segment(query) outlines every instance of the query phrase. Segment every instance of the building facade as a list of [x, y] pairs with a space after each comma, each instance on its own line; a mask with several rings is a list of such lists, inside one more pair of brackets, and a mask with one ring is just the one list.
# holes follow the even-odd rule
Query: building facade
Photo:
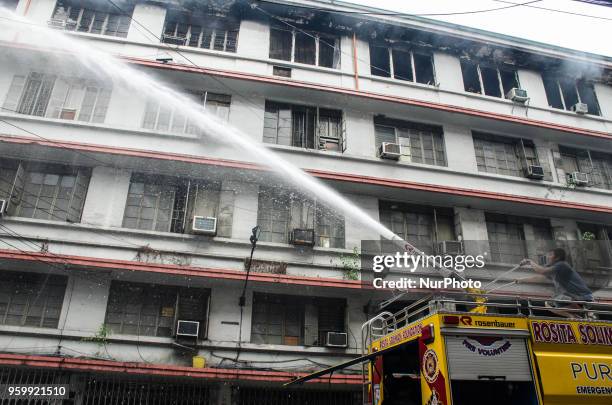
[[[74, 56], [45, 42], [31, 44], [3, 28], [0, 45], [0, 199], [6, 203], [0, 222], [0, 382], [69, 384], [73, 403], [108, 403], [118, 398], [154, 398], [161, 403], [258, 404], [355, 404], [361, 393], [360, 368], [354, 368], [288, 392], [279, 386], [294, 376], [361, 355], [361, 327], [393, 293], [365, 288], [360, 281], [358, 254], [362, 241], [380, 238], [358, 219], [328, 207], [325, 199], [286, 184], [253, 155], [203, 133], [183, 110], [115, 84], [103, 74], [87, 75]], [[212, 114], [338, 191], [369, 215], [424, 251], [443, 253], [458, 246], [464, 253], [486, 254], [487, 266], [475, 276], [487, 283], [525, 257], [539, 258], [551, 244], [593, 241], [581, 257], [581, 272], [602, 300], [612, 299], [609, 275], [612, 228], [612, 59], [425, 19], [375, 14], [376, 10], [329, 1], [125, 1], [21, 0], [0, 2], [19, 16], [112, 54], [134, 68], [182, 92]], [[544, 285], [526, 285], [516, 294], [551, 295]], [[252, 262], [250, 237], [256, 224], [261, 231]], [[396, 305], [421, 298], [426, 290], [405, 295]], [[191, 332], [177, 337], [180, 319]], [[193, 356], [205, 359], [205, 367], [194, 367]], [[213, 217], [216, 234], [209, 234]]]

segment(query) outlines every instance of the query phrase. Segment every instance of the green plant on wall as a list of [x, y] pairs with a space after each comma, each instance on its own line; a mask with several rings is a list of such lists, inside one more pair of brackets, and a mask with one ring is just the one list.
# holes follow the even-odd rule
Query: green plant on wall
[[356, 246], [351, 254], [342, 254], [340, 257], [340, 261], [342, 266], [344, 279], [351, 280], [358, 280], [361, 268], [361, 261], [359, 249]]
[[582, 233], [581, 238], [582, 240], [591, 241], [589, 240], [594, 240], [596, 239], [596, 235], [594, 233], [587, 231]]
[[107, 357], [110, 357], [107, 350], [108, 339], [111, 333], [107, 325], [106, 324], [102, 324], [94, 335], [89, 337], [84, 337], [80, 340], [87, 342], [92, 342], [97, 344], [98, 348], [96, 353], [96, 357], [101, 357], [103, 349]]

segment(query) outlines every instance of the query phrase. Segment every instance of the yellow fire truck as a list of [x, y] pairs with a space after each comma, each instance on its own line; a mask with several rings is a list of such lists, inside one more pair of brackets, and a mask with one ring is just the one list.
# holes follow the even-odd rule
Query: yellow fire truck
[[552, 300], [542, 301], [505, 296], [489, 296], [463, 294], [443, 297], [430, 296], [418, 301], [395, 314], [384, 312], [364, 324], [362, 331], [365, 353], [359, 358], [298, 379], [286, 385], [292, 385], [361, 363], [367, 380], [364, 384], [364, 405], [477, 405], [481, 404], [510, 405], [612, 404], [612, 305], [599, 303], [577, 303], [578, 309], [566, 309], [573, 314], [572, 318], [560, 318], [549, 311]]

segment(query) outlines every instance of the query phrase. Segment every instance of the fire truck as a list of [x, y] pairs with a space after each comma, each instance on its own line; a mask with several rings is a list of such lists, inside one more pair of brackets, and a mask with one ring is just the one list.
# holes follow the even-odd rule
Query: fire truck
[[[441, 296], [429, 296], [415, 302], [396, 313], [383, 312], [366, 322], [362, 328], [363, 355], [345, 363], [297, 379], [285, 385], [297, 384], [352, 366], [362, 365], [364, 378], [363, 405], [520, 405], [541, 405], [612, 404], [612, 305], [599, 302], [572, 302], [536, 299], [511, 296], [458, 293]], [[550, 305], [563, 305], [572, 317], [560, 317], [551, 312]]]

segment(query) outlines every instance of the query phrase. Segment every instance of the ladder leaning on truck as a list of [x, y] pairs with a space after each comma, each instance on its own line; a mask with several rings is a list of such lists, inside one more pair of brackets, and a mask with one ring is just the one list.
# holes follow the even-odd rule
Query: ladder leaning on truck
[[[580, 309], [572, 309], [573, 318], [559, 318], [550, 313], [546, 303], [541, 300], [511, 296], [459, 293], [442, 296], [427, 296], [395, 314], [384, 312], [365, 323], [362, 328], [362, 345], [364, 352], [361, 357], [292, 381], [287, 386], [297, 384], [361, 363], [364, 377], [363, 394], [363, 405], [489, 405], [542, 405], [612, 404], [612, 304], [596, 302], [580, 302]], [[600, 319], [589, 320], [595, 316]]]

